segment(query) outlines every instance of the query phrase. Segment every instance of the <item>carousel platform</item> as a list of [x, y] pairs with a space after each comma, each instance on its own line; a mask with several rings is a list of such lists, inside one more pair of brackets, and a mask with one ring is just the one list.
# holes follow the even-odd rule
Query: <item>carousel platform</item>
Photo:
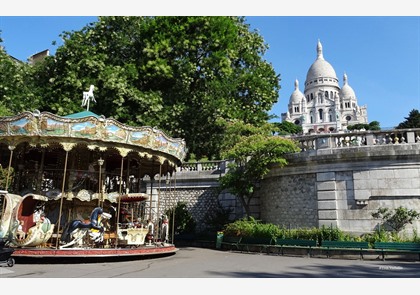
[[11, 256], [17, 261], [22, 260], [34, 259], [38, 260], [42, 258], [55, 259], [60, 262], [66, 259], [66, 262], [73, 260], [77, 263], [79, 259], [93, 258], [97, 260], [100, 258], [105, 259], [118, 260], [122, 260], [139, 258], [160, 257], [175, 254], [179, 249], [170, 243], [166, 245], [146, 245], [137, 247], [115, 248], [69, 248], [65, 249], [45, 248], [16, 248]]

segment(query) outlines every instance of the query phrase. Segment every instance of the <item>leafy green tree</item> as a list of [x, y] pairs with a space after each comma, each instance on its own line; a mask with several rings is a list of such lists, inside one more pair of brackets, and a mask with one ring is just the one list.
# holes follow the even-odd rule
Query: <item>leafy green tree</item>
[[222, 156], [226, 159], [234, 160], [228, 167], [228, 172], [219, 179], [222, 190], [227, 190], [231, 193], [237, 196], [243, 206], [246, 215], [250, 216], [249, 204], [255, 192], [264, 176], [269, 172], [272, 165], [277, 165], [281, 167], [287, 165], [287, 161], [284, 156], [285, 154], [300, 151], [297, 145], [294, 141], [277, 136], [272, 136], [273, 131], [273, 125], [268, 123], [259, 127], [254, 126], [238, 121], [228, 124]]
[[416, 128], [420, 128], [420, 112], [416, 109], [412, 109], [414, 110], [411, 110], [408, 116], [409, 117], [405, 117], [405, 121], [401, 122], [396, 128], [397, 129]]
[[0, 37], [0, 116], [13, 115], [23, 111], [32, 110], [38, 108], [39, 97], [36, 96], [33, 87], [32, 71], [31, 67], [27, 64], [20, 61], [8, 55], [5, 48], [1, 46], [2, 40]]
[[303, 130], [302, 127], [291, 122], [285, 121], [280, 123], [276, 122], [272, 123], [278, 128], [278, 134], [281, 135], [297, 134], [301, 134]]
[[368, 124], [362, 123], [360, 123], [356, 124], [347, 126], [347, 128], [349, 131], [365, 129], [363, 130], [379, 130], [381, 129], [380, 124], [378, 121], [373, 121]]
[[62, 115], [83, 110], [81, 106], [82, 92], [87, 90], [91, 84], [95, 85], [95, 103], [91, 105], [91, 111], [136, 126], [156, 126], [174, 137], [180, 137], [186, 140], [189, 152], [195, 154], [196, 158], [220, 158], [220, 141], [225, 130], [215, 121], [237, 119], [256, 125], [262, 124], [270, 118], [269, 112], [278, 99], [279, 78], [272, 65], [263, 58], [268, 46], [257, 31], [252, 31], [243, 17], [209, 16], [99, 17], [98, 21], [87, 25], [81, 31], [63, 32], [64, 45], [57, 49], [55, 56], [48, 57], [41, 65], [37, 65], [35, 74], [38, 87], [43, 88], [44, 102], [42, 109]]
[[414, 210], [405, 208], [401, 206], [393, 210], [386, 208], [380, 207], [376, 212], [372, 213], [372, 218], [383, 219], [383, 224], [390, 227], [392, 231], [399, 232], [404, 229], [407, 224], [412, 224], [412, 222], [420, 217], [420, 213]]

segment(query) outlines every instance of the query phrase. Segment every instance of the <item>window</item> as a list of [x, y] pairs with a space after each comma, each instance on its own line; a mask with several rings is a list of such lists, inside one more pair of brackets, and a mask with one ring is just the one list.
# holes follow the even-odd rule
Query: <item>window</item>
[[333, 111], [330, 109], [328, 112], [329, 122], [333, 122]]

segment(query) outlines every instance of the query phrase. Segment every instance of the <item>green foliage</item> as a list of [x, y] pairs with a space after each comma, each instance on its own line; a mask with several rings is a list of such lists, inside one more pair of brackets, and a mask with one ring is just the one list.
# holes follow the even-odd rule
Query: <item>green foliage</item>
[[79, 31], [64, 32], [60, 35], [65, 44], [57, 49], [55, 56], [50, 56], [34, 68], [34, 80], [41, 91], [43, 99], [40, 109], [62, 115], [82, 111], [80, 95], [94, 83], [96, 103], [91, 105], [91, 111], [133, 126], [156, 126], [174, 137], [185, 138], [189, 152], [194, 153], [197, 158], [220, 159], [220, 147], [225, 129], [215, 121], [237, 119], [253, 125], [260, 125], [270, 118], [268, 113], [278, 100], [279, 78], [272, 65], [263, 58], [268, 46], [257, 31], [251, 31], [244, 17], [210, 16], [157, 16], [153, 17], [125, 16], [98, 17], [98, 21], [87, 25]]
[[187, 205], [185, 202], [178, 202], [175, 208], [171, 208], [167, 210], [166, 209], [165, 215], [167, 215], [170, 219], [174, 218], [174, 230], [175, 234], [177, 234], [194, 233], [195, 231], [196, 223], [191, 214], [188, 210]]
[[412, 224], [412, 222], [420, 217], [420, 213], [414, 210], [405, 208], [401, 206], [393, 210], [386, 208], [380, 207], [376, 212], [372, 213], [372, 217], [378, 219], [382, 219], [385, 229], [389, 229], [397, 233], [403, 230], [407, 224]]
[[33, 84], [34, 78], [32, 75], [32, 68], [27, 64], [19, 61], [9, 56], [5, 50], [1, 46], [1, 41], [0, 43], [0, 116], [7, 116], [16, 114], [23, 111], [34, 110], [39, 106], [39, 98], [36, 94], [35, 96], [36, 90]]
[[229, 171], [219, 179], [221, 190], [226, 190], [238, 197], [245, 209], [246, 215], [249, 215], [249, 205], [255, 191], [259, 186], [260, 182], [269, 171], [272, 165], [285, 166], [287, 162], [283, 155], [289, 153], [296, 152], [300, 150], [294, 141], [277, 136], [272, 135], [273, 126], [268, 123], [258, 127], [238, 121], [226, 125], [226, 133], [223, 148], [222, 157], [234, 161], [228, 165]]
[[7, 167], [5, 168], [4, 169], [0, 163], [0, 189], [6, 189], [7, 179], [9, 174], [8, 185], [10, 186], [10, 185], [13, 180], [14, 175], [14, 171], [13, 167], [10, 167], [10, 175], [9, 173], [9, 169]]
[[271, 123], [275, 125], [278, 130], [278, 132], [277, 130], [278, 135], [300, 134], [304, 131], [303, 130], [302, 127], [291, 122], [285, 121], [284, 122], [278, 123], [279, 122]]
[[376, 242], [401, 242], [408, 241], [407, 238], [403, 238], [395, 232], [390, 232], [386, 230], [383, 228], [379, 228], [372, 233], [367, 233], [362, 235], [361, 239], [368, 242], [372, 245]]
[[375, 130], [379, 130], [381, 129], [380, 124], [378, 121], [373, 121], [368, 124], [360, 123], [352, 125], [347, 126], [348, 131], [359, 130], [365, 129], [363, 130], [369, 130], [373, 131]]
[[256, 220], [252, 217], [247, 217], [226, 225], [223, 230], [225, 236], [248, 236], [265, 237], [289, 239], [304, 239], [317, 240], [319, 244], [323, 240], [349, 241], [361, 239], [345, 233], [337, 228], [323, 226], [320, 228], [302, 228], [292, 229], [284, 226], [280, 226], [269, 223], [264, 223], [261, 221]]
[[352, 235], [332, 226], [330, 227], [323, 226], [320, 228], [293, 228], [275, 225], [270, 223], [264, 223], [251, 217], [244, 218], [225, 225], [222, 233], [226, 236], [248, 236], [265, 237], [289, 239], [302, 239], [317, 240], [319, 245], [323, 240], [340, 241], [360, 241], [369, 242], [370, 246], [375, 242], [419, 242], [420, 240], [415, 230], [412, 236], [406, 236], [400, 235], [396, 232], [391, 232], [387, 231], [383, 228], [378, 229], [372, 233], [368, 233], [358, 236]]
[[338, 228], [322, 226], [321, 228], [297, 228], [293, 229], [289, 227], [275, 225], [270, 223], [263, 223], [262, 221], [258, 221], [251, 217], [241, 219], [229, 224], [225, 225], [222, 233], [226, 236], [249, 236], [278, 238], [289, 239], [302, 239], [317, 240], [319, 245], [323, 240], [340, 241], [360, 241], [369, 242], [370, 246], [377, 242], [420, 242], [420, 239], [415, 230], [412, 236], [408, 236], [400, 235], [396, 232], [391, 232], [387, 231], [383, 228], [378, 229], [372, 233], [368, 233], [357, 236], [344, 232]]
[[223, 231], [225, 235], [230, 236], [247, 236], [247, 237], [251, 236], [262, 237], [275, 237], [279, 233], [278, 229], [275, 225], [269, 224], [265, 224], [261, 222], [250, 216], [251, 217], [246, 217], [242, 219], [237, 220], [234, 222], [226, 225]]
[[405, 121], [401, 122], [397, 127], [396, 125], [396, 129], [418, 128], [420, 128], [420, 112], [416, 109], [412, 109], [409, 114], [408, 117], [405, 117]]

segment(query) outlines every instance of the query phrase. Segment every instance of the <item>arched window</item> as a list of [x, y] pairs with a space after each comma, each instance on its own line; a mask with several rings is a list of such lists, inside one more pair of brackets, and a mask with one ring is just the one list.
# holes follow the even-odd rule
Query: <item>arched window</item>
[[320, 122], [321, 121], [323, 120], [323, 110], [321, 109], [318, 110]]
[[311, 93], [310, 96], [311, 100], [313, 100], [313, 93]]
[[329, 122], [333, 122], [333, 111], [330, 109], [328, 112], [328, 118]]
[[325, 97], [328, 98], [329, 96], [328, 91], [325, 91]]

